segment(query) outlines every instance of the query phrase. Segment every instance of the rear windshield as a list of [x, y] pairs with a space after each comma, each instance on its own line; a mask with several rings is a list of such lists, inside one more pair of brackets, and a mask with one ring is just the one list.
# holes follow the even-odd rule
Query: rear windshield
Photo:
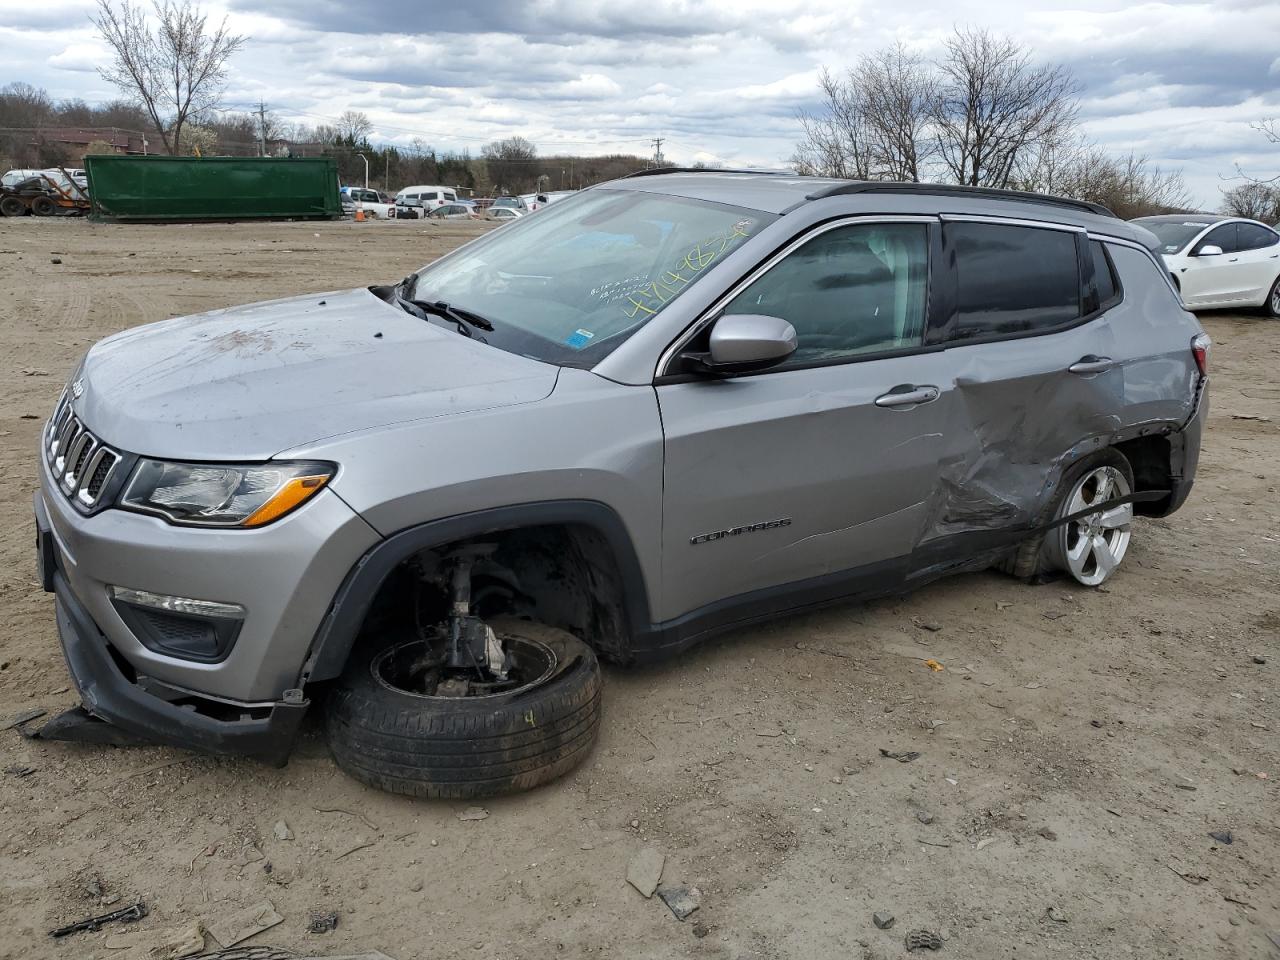
[[1137, 223], [1154, 233], [1159, 241], [1157, 252], [1168, 254], [1176, 254], [1189, 244], [1193, 238], [1212, 224], [1211, 220], [1189, 218], [1184, 221], [1164, 221], [1138, 220]]
[[697, 281], [710, 268], [776, 218], [773, 214], [699, 200], [642, 192], [593, 189], [527, 217], [421, 270], [412, 295], [419, 300], [443, 301], [489, 318], [496, 328], [483, 336], [492, 345], [548, 362], [587, 368], [595, 365]]

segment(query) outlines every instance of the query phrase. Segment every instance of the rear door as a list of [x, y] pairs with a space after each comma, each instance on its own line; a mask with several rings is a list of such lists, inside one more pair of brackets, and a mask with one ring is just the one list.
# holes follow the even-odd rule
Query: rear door
[[1115, 431], [1123, 384], [1114, 354], [1114, 340], [1094, 277], [1093, 255], [1083, 229], [1032, 222], [975, 217], [944, 217], [943, 235], [946, 260], [953, 268], [955, 309], [946, 331], [947, 375], [953, 388], [935, 496], [914, 566], [925, 571], [955, 563], [1008, 542], [1038, 518], [1063, 463], [1090, 449], [1089, 440]]
[[1238, 254], [1245, 285], [1242, 295], [1249, 303], [1262, 304], [1280, 272], [1280, 234], [1259, 224], [1242, 222], [1238, 224], [1237, 240], [1239, 249]]
[[816, 228], [742, 282], [714, 312], [767, 314], [787, 319], [797, 330], [799, 349], [788, 361], [766, 371], [722, 379], [660, 378], [657, 388], [665, 437], [662, 618], [672, 619], [729, 598], [753, 594], [752, 602], [775, 602], [777, 608], [869, 587], [882, 589], [901, 582], [934, 487], [943, 434], [945, 357], [926, 345], [930, 260], [935, 258], [938, 222], [927, 217], [886, 221], [847, 221]]

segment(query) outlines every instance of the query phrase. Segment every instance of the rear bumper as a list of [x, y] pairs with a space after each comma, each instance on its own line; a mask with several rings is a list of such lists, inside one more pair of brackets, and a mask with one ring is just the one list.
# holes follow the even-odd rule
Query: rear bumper
[[1171, 459], [1170, 470], [1171, 495], [1164, 509], [1158, 515], [1168, 515], [1179, 509], [1189, 497], [1197, 471], [1204, 426], [1207, 419], [1209, 402], [1208, 392], [1209, 380], [1204, 376], [1198, 389], [1194, 411], [1182, 429], [1169, 435]]
[[75, 594], [59, 562], [58, 550], [41, 495], [35, 497], [38, 569], [44, 588], [54, 593], [58, 631], [68, 671], [87, 711], [101, 719], [153, 741], [210, 753], [249, 756], [274, 765], [284, 765], [310, 702], [302, 699], [269, 703], [242, 703], [208, 697], [139, 676], [117, 652]]

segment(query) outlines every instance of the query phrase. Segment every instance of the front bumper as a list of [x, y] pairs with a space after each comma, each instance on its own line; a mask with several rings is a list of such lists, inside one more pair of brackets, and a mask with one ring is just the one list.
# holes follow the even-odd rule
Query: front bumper
[[245, 755], [279, 766], [285, 762], [309, 704], [298, 691], [290, 691], [286, 700], [268, 703], [244, 703], [210, 698], [140, 676], [116, 650], [73, 591], [63, 568], [42, 497], [38, 491], [35, 497], [38, 571], [45, 589], [54, 592], [57, 626], [69, 673], [88, 713], [150, 740], [211, 753]]

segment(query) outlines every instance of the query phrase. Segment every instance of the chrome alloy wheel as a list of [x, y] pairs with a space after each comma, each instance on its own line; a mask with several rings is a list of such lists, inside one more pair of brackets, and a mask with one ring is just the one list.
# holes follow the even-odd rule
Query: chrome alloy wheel
[[[1133, 505], [1126, 503], [1107, 509], [1101, 509], [1053, 529], [1049, 543], [1051, 557], [1056, 566], [1066, 570], [1083, 586], [1097, 586], [1106, 581], [1122, 562], [1130, 542]], [[1124, 474], [1113, 466], [1101, 466], [1089, 471], [1077, 480], [1059, 516], [1071, 516], [1130, 494], [1131, 486]]]

